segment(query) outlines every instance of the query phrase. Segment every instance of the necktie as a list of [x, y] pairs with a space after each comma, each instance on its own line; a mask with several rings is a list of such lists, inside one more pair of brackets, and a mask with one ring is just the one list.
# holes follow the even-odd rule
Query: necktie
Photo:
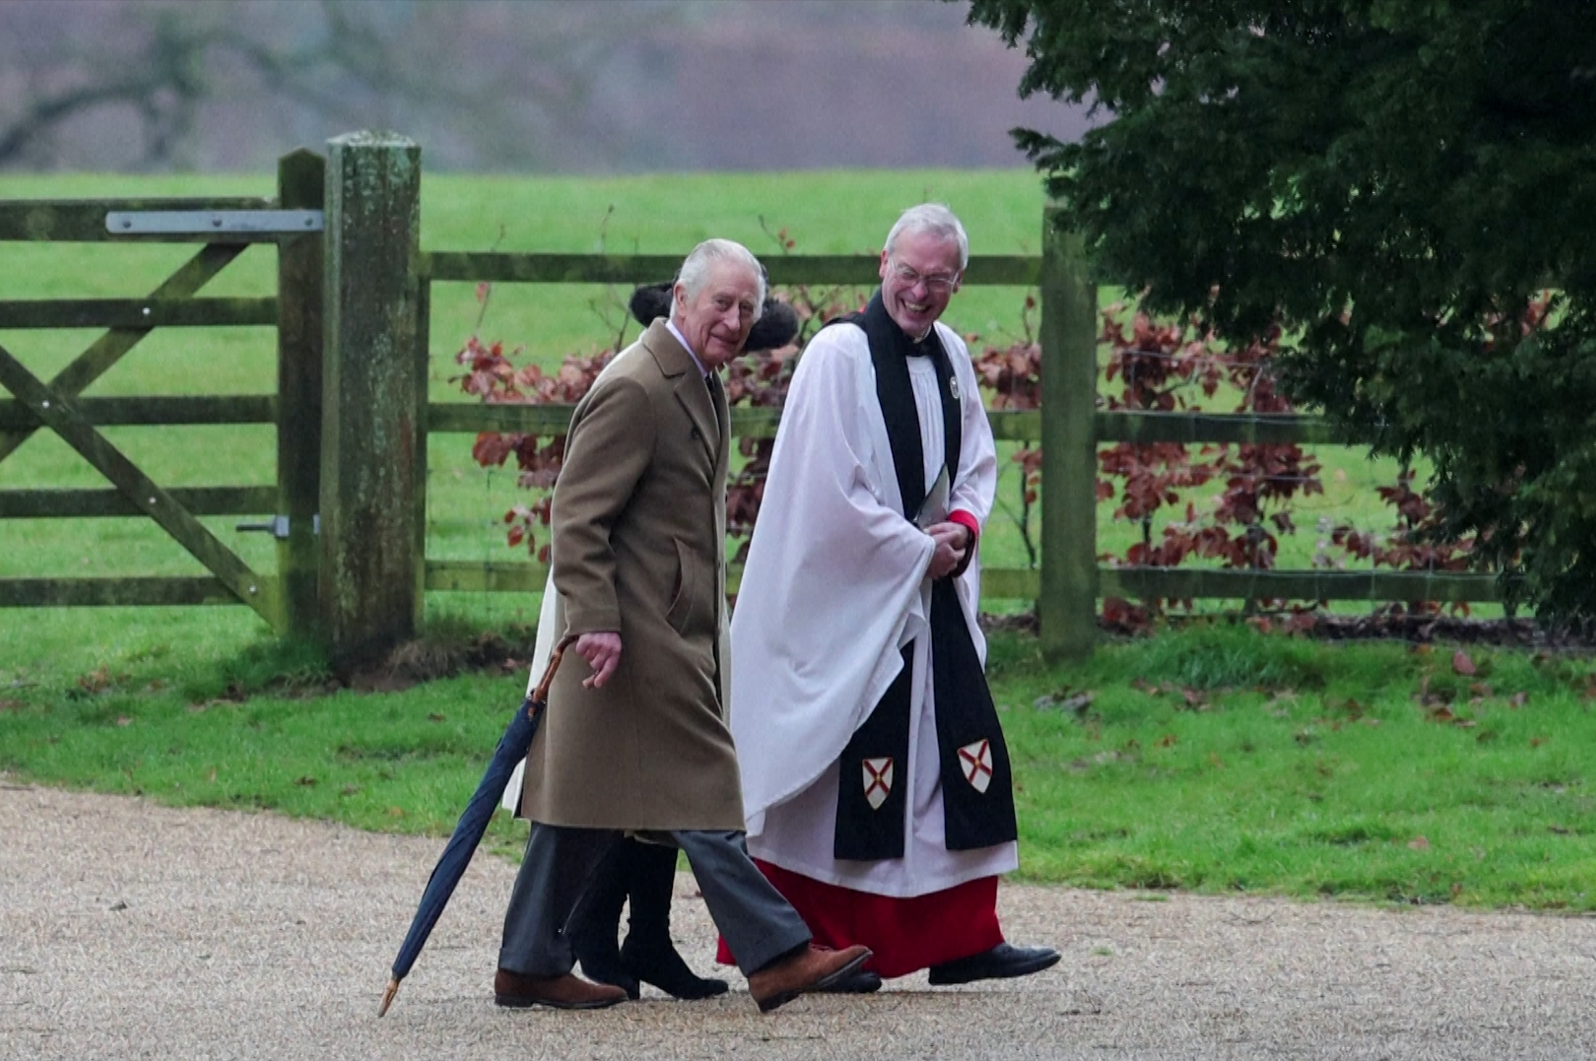
[[719, 436], [716, 441], [718, 447], [728, 429], [729, 413], [725, 394], [717, 372], [709, 372], [705, 377], [711, 400], [717, 431]]

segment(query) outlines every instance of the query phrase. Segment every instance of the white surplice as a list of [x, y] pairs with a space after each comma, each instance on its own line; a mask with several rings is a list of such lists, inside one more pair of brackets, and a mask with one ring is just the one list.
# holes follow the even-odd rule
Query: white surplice
[[[749, 850], [755, 857], [823, 882], [902, 899], [1016, 869], [1017, 845], [1012, 841], [966, 852], [946, 850], [929, 634], [931, 538], [905, 518], [867, 341], [859, 326], [840, 324], [823, 329], [805, 350], [790, 388], [732, 621], [731, 726], [741, 767]], [[909, 785], [903, 858], [872, 861], [834, 859], [839, 755], [902, 668], [901, 649], [914, 643], [907, 770], [895, 770], [894, 785]], [[950, 358], [961, 401], [961, 454], [948, 510], [965, 510], [984, 526], [993, 505], [997, 475], [995, 447], [966, 345], [952, 330], [938, 323], [937, 333]], [[929, 357], [909, 357], [928, 486], [945, 461], [943, 415], [934, 365]], [[985, 659], [985, 642], [976, 620], [980, 578], [978, 558], [956, 581], [957, 594], [979, 658]]]

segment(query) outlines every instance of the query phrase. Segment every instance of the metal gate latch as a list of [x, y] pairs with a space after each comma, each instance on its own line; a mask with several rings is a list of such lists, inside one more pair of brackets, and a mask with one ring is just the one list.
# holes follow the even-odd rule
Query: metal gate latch
[[[236, 524], [235, 530], [239, 532], [268, 532], [276, 539], [285, 540], [289, 537], [290, 517], [283, 515], [274, 515], [270, 520], [257, 522], [247, 521]], [[312, 516], [312, 534], [319, 535], [320, 525], [319, 514]]]

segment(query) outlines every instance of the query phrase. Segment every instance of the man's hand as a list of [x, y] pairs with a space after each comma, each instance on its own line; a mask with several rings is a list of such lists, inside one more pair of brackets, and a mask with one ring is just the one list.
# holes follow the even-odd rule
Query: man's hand
[[946, 577], [959, 567], [970, 544], [972, 536], [968, 527], [956, 522], [944, 522], [931, 525], [926, 531], [937, 544], [926, 575], [933, 580], [939, 580]]
[[584, 688], [600, 688], [607, 682], [618, 666], [623, 648], [619, 632], [588, 632], [579, 636], [573, 647], [588, 663], [594, 673], [582, 682]]

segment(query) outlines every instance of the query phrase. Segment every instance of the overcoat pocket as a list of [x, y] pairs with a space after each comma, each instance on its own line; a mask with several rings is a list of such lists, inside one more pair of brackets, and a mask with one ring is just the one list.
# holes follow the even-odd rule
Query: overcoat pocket
[[666, 613], [666, 620], [676, 632], [685, 636], [692, 627], [695, 610], [702, 595], [701, 579], [699, 573], [700, 565], [690, 548], [679, 539], [673, 539], [676, 555], [675, 592]]

